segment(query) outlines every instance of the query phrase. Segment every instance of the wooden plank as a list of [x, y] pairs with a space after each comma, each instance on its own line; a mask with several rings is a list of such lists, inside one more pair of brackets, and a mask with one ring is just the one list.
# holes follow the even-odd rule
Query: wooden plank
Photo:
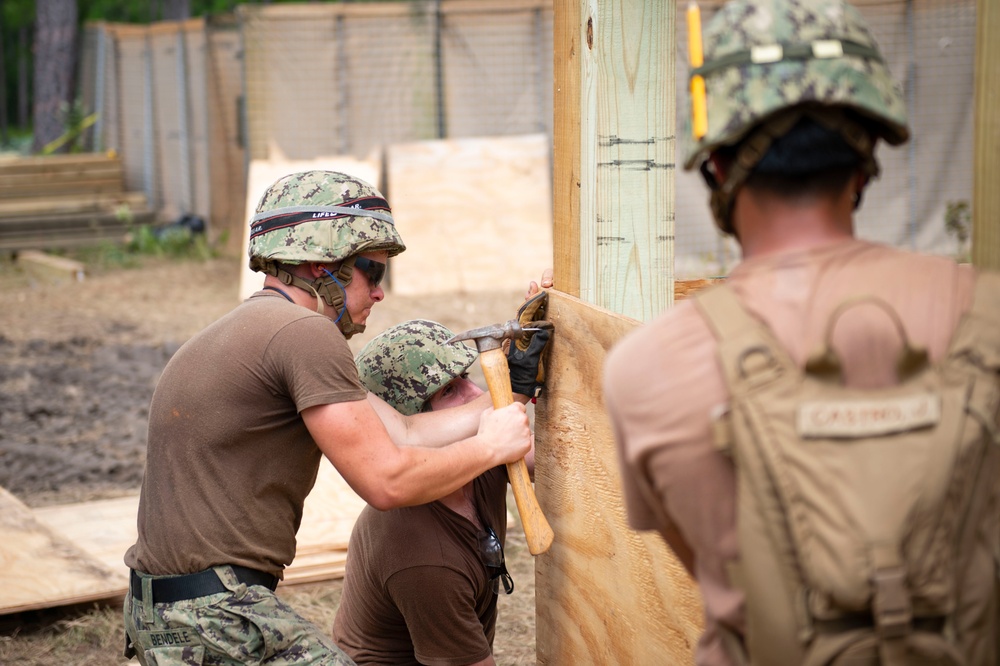
[[550, 291], [548, 315], [558, 330], [551, 347], [545, 394], [535, 408], [536, 463], [535, 472], [536, 493], [556, 536], [550, 551], [536, 558], [536, 639], [538, 664], [693, 664], [693, 652], [702, 628], [702, 608], [697, 586], [658, 535], [633, 531], [626, 523], [617, 457], [602, 398], [601, 378], [606, 351], [639, 322], [604, 310], [558, 291]]
[[99, 176], [84, 178], [75, 176], [67, 177], [59, 175], [42, 177], [34, 176], [13, 176], [4, 178], [4, 182], [0, 184], [0, 198], [12, 201], [39, 198], [55, 195], [86, 194], [118, 194], [123, 192], [123, 182], [120, 174], [103, 177]]
[[60, 605], [78, 603], [117, 596], [122, 590], [119, 575], [68, 539], [53, 531], [35, 517], [32, 511], [6, 490], [0, 488], [0, 606], [0, 614], [12, 613]]
[[104, 153], [77, 153], [73, 154], [62, 154], [43, 156], [20, 156], [16, 155], [0, 156], [0, 175], [7, 175], [21, 173], [50, 173], [65, 170], [85, 170], [91, 167], [98, 167], [119, 162], [118, 157], [112, 157]]
[[391, 293], [404, 295], [520, 289], [552, 263], [552, 222], [548, 141], [544, 134], [430, 141], [391, 145], [387, 150], [387, 191], [396, 225], [408, 249], [392, 260], [390, 274]]
[[56, 234], [29, 234], [12, 237], [0, 236], [0, 250], [7, 251], [18, 251], [27, 249], [48, 250], [99, 246], [107, 244], [122, 244], [128, 240], [128, 231], [123, 229], [103, 228], [96, 229], [72, 229]]
[[996, 38], [1000, 31], [1000, 5], [994, 0], [979, 0], [977, 4], [977, 21], [975, 87], [974, 152], [972, 222], [972, 261], [977, 267], [1000, 270], [1000, 226], [997, 222], [1000, 217], [1000, 188], [996, 187], [1000, 179], [1000, 116], [997, 111], [1000, 106], [1000, 41]]
[[580, 217], [581, 195], [581, 100], [582, 50], [587, 44], [585, 22], [581, 21], [581, 3], [574, 0], [557, 0], [554, 16], [554, 51], [553, 194], [554, 229], [553, 238], [553, 264], [556, 286], [565, 293], [578, 297], [580, 293]]
[[[49, 213], [41, 215], [22, 215], [14, 217], [0, 217], [0, 236], [12, 235], [22, 233], [39, 233], [53, 231], [62, 231], [75, 228], [112, 228], [119, 229], [128, 228], [129, 220], [115, 212], [106, 212], [96, 211], [90, 212]], [[137, 217], [145, 216], [150, 218], [154, 215], [151, 209], [129, 211], [133, 223], [137, 222]]]
[[128, 584], [128, 571], [123, 562], [124, 553], [137, 539], [136, 521], [139, 495], [131, 494], [118, 498], [98, 500], [72, 504], [34, 508], [35, 517], [54, 532], [70, 540], [114, 573], [118, 592], [124, 594]]
[[74, 281], [82, 281], [85, 276], [85, 267], [83, 263], [65, 257], [57, 256], [33, 250], [28, 250], [17, 253], [17, 264], [27, 272], [39, 279], [51, 281], [62, 281], [68, 278]]
[[123, 173], [120, 161], [111, 159], [105, 159], [97, 162], [40, 164], [35, 166], [27, 165], [15, 165], [0, 163], [0, 173], [3, 177], [2, 185], [21, 184], [42, 178], [48, 181], [57, 179], [64, 180], [84, 179], [90, 177], [116, 177], [121, 178]]
[[[556, 72], [579, 68], [579, 95], [575, 100], [566, 95], [557, 95], [557, 114], [579, 114], [579, 135], [563, 137], [579, 144], [579, 219], [563, 221], [568, 225], [579, 224], [580, 298], [642, 321], [649, 320], [669, 307], [672, 293], [674, 213], [673, 172], [675, 166], [674, 93], [675, 2], [652, 3], [640, 0], [562, 0], [556, 5], [557, 24], [565, 19], [557, 16], [564, 11], [580, 21], [575, 31], [571, 25], [561, 31], [562, 42], [556, 46]], [[568, 64], [557, 61], [568, 56], [565, 47], [566, 34], [580, 34], [579, 55]], [[565, 170], [559, 172], [559, 196], [577, 196], [566, 190]], [[558, 285], [565, 278], [557, 273]]]
[[0, 219], [6, 217], [60, 213], [103, 211], [113, 211], [123, 207], [134, 209], [145, 209], [147, 205], [146, 195], [141, 192], [124, 192], [115, 194], [108, 193], [104, 194], [95, 193], [64, 195], [57, 195], [34, 199], [0, 201]]

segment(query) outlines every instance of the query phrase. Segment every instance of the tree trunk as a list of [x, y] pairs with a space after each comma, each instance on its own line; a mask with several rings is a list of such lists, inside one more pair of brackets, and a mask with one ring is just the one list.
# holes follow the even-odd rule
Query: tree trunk
[[5, 146], [8, 142], [9, 138], [8, 127], [8, 108], [6, 70], [6, 63], [4, 50], [5, 46], [3, 38], [2, 14], [0, 14], [0, 146]]
[[47, 144], [60, 137], [65, 130], [65, 112], [73, 100], [77, 54], [77, 9], [76, 0], [38, 0], [36, 7], [36, 27], [34, 69], [34, 152], [38, 152]]
[[18, 75], [17, 126], [23, 129], [28, 128], [30, 120], [29, 115], [30, 85], [28, 67], [29, 57], [29, 30], [28, 26], [21, 26], [18, 31], [17, 68]]
[[190, 0], [163, 0], [163, 20], [185, 20], [191, 17]]

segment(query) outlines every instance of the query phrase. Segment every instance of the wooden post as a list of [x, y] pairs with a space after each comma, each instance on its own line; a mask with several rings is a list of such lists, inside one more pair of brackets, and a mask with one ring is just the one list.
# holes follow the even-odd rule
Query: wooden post
[[601, 382], [605, 354], [624, 334], [663, 311], [673, 303], [674, 3], [633, 0], [554, 0], [554, 147], [553, 184], [555, 289], [550, 294], [548, 317], [556, 324], [545, 391], [535, 410], [536, 457], [535, 478], [537, 497], [556, 535], [550, 550], [536, 558], [536, 652], [538, 664], [690, 664], [701, 628], [702, 609], [697, 587], [658, 535], [633, 531], [626, 522], [616, 450], [603, 402]]
[[557, 0], [554, 8], [553, 27], [554, 68], [553, 73], [554, 97], [553, 150], [553, 266], [557, 287], [563, 292], [578, 297], [580, 293], [580, 204], [582, 187], [580, 169], [581, 141], [580, 97], [582, 48], [586, 35], [581, 33], [581, 3], [577, 0]]
[[972, 262], [980, 268], [1000, 269], [1000, 189], [996, 186], [1000, 178], [1000, 116], [997, 111], [1000, 106], [1000, 42], [996, 39], [1000, 26], [1000, 3], [995, 0], [979, 0], [977, 4], [977, 27], [975, 79], [974, 164], [972, 220]]
[[554, 7], [554, 225], [555, 283], [557, 289], [643, 322], [653, 318], [672, 304], [674, 122], [674, 38], [675, 2], [556, 0]]

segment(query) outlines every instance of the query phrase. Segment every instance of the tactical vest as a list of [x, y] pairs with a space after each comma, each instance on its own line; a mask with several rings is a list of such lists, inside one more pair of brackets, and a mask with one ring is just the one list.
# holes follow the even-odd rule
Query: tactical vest
[[886, 302], [869, 297], [894, 321], [903, 343], [894, 386], [877, 390], [846, 388], [830, 340], [838, 316], [859, 301], [844, 302], [831, 316], [822, 350], [811, 356], [804, 369], [797, 367], [770, 330], [744, 309], [728, 286], [722, 284], [699, 293], [694, 300], [718, 339], [718, 357], [732, 398], [712, 419], [717, 446], [731, 455], [737, 471], [737, 525], [741, 559], [729, 572], [731, 583], [746, 594], [746, 636], [724, 635], [729, 653], [741, 663], [772, 665], [965, 664], [972, 666], [1000, 664], [1000, 624], [998, 570], [1000, 541], [1000, 438], [997, 427], [1000, 392], [1000, 275], [980, 274], [972, 306], [955, 331], [946, 358], [934, 365], [923, 350], [913, 348], [895, 311]]

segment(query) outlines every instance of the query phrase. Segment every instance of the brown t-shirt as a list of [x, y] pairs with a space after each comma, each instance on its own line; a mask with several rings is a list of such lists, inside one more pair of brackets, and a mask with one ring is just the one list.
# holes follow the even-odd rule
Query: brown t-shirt
[[[423, 505], [382, 512], [366, 506], [355, 525], [350, 541], [342, 599], [334, 623], [333, 638], [357, 664], [459, 666], [479, 661], [491, 655], [497, 616], [497, 595], [479, 550], [479, 528], [438, 501]], [[506, 470], [501, 465], [474, 479], [474, 496], [481, 519], [486, 521], [504, 544], [506, 528]]]
[[[711, 409], [728, 401], [728, 393], [715, 356], [716, 341], [707, 324], [691, 302], [684, 302], [627, 336], [610, 352], [605, 365], [604, 396], [621, 458], [625, 499], [630, 524], [637, 529], [658, 530], [666, 536], [675, 528], [694, 553], [694, 572], [704, 600], [706, 623], [695, 657], [700, 665], [730, 665], [716, 626], [722, 624], [742, 634], [744, 626], [742, 594], [727, 583], [726, 564], [739, 556], [735, 520], [735, 472], [729, 458], [714, 448], [710, 431]], [[746, 260], [732, 272], [728, 281], [746, 308], [767, 324], [800, 367], [821, 342], [833, 308], [853, 295], [875, 295], [887, 301], [900, 316], [911, 343], [927, 348], [933, 361], [942, 359], [961, 315], [971, 306], [974, 272], [945, 258], [914, 254], [858, 240], [851, 240], [805, 251]], [[862, 305], [845, 312], [834, 329], [833, 344], [845, 364], [845, 381], [852, 386], [878, 387], [892, 381], [900, 339], [890, 319], [876, 306]]]
[[347, 341], [331, 319], [289, 302], [276, 292], [260, 291], [186, 342], [168, 362], [157, 384], [150, 407], [146, 465], [138, 512], [138, 541], [124, 556], [127, 566], [153, 575], [188, 574], [219, 564], [239, 564], [280, 576], [295, 555], [295, 535], [301, 521], [304, 500], [315, 481], [321, 456], [300, 415], [301, 410], [318, 405], [366, 399]]

